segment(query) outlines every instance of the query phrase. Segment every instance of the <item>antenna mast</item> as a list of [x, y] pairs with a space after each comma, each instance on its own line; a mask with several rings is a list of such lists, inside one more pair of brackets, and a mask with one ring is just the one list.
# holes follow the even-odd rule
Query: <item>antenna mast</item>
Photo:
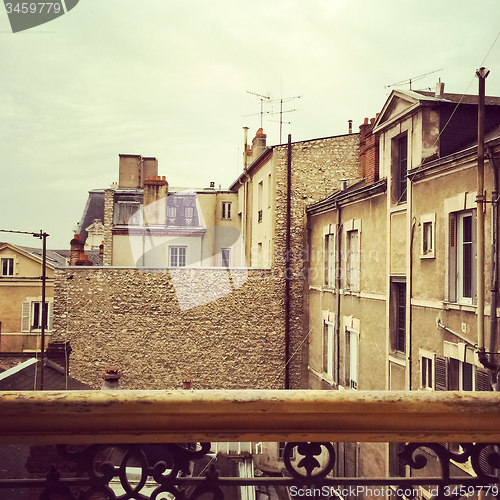
[[429, 75], [443, 70], [444, 69], [439, 69], [414, 77], [395, 83], [388, 85], [384, 86], [386, 88], [408, 84], [409, 84], [409, 90], [412, 90], [412, 82], [414, 82], [424, 78], [425, 77]]

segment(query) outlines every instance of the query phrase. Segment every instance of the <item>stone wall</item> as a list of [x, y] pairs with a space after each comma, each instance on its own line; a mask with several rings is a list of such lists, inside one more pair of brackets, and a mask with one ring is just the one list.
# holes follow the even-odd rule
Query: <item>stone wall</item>
[[[340, 179], [359, 179], [359, 133], [292, 143], [291, 224], [291, 270], [290, 339], [290, 355], [293, 356], [290, 363], [290, 389], [307, 388], [307, 347], [308, 323], [307, 318], [308, 262], [307, 233], [305, 211], [307, 205], [325, 198], [340, 188]], [[286, 211], [287, 145], [282, 145], [274, 148], [275, 159], [276, 197], [275, 232], [274, 236], [275, 246], [275, 275], [284, 273], [286, 242]]]
[[160, 272], [144, 269], [123, 269], [111, 267], [77, 268], [56, 269], [53, 339], [70, 341], [73, 350], [70, 360], [70, 375], [95, 388], [100, 388], [105, 367], [116, 364], [122, 372], [121, 387], [125, 389], [163, 389], [182, 388], [182, 377], [192, 377], [194, 389], [283, 389], [284, 378], [283, 279], [275, 278], [270, 270], [178, 269]]

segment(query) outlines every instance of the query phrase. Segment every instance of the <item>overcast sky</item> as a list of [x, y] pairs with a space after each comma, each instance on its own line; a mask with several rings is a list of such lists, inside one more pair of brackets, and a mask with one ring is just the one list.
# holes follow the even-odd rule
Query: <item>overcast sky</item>
[[[242, 169], [243, 126], [250, 126], [250, 140], [260, 125], [260, 100], [248, 91], [276, 98], [303, 97], [284, 103], [284, 110], [298, 110], [284, 114], [283, 143], [290, 132], [294, 141], [347, 133], [350, 118], [356, 132], [365, 117], [375, 116], [393, 88], [409, 89], [408, 84], [397, 87], [387, 86], [441, 69], [412, 84], [414, 89], [433, 88], [440, 77], [449, 93], [478, 93], [474, 71], [483, 64], [492, 71], [486, 82], [486, 94], [500, 96], [500, 39], [494, 44], [500, 29], [500, 0], [301, 0], [255, 0], [249, 3], [236, 0], [81, 0], [75, 8], [54, 21], [13, 35], [5, 10], [0, 4], [0, 172], [1, 229], [49, 232], [49, 248], [69, 248], [73, 225], [81, 218], [89, 189], [105, 188], [118, 179], [118, 153], [158, 157], [160, 173], [175, 187], [208, 187], [211, 180], [227, 189]], [[278, 115], [266, 114], [263, 125], [270, 145], [280, 143]], [[0, 240], [28, 246], [38, 244], [34, 238], [0, 233]], [[279, 111], [279, 103], [265, 105], [264, 111]]]

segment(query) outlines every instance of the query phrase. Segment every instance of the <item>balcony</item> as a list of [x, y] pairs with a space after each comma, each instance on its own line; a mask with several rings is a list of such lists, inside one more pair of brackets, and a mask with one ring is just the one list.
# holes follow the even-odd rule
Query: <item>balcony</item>
[[[255, 491], [263, 487], [288, 490], [290, 496], [312, 496], [312, 492], [347, 491], [347, 496], [360, 496], [367, 486], [403, 489], [435, 486], [435, 496], [442, 498], [463, 496], [478, 492], [497, 493], [498, 478], [481, 467], [481, 458], [492, 469], [500, 469], [500, 457], [489, 443], [500, 443], [500, 400], [497, 393], [318, 391], [46, 391], [42, 392], [0, 392], [0, 443], [23, 445], [58, 445], [59, 454], [66, 460], [75, 460], [77, 474], [70, 477], [52, 467], [44, 477], [0, 480], [0, 492], [20, 488], [37, 488], [41, 498], [89, 499], [116, 498], [131, 499], [224, 498], [225, 488], [236, 488], [239, 495], [227, 494], [226, 498], [256, 498]], [[186, 443], [242, 443], [287, 442], [284, 451], [285, 477], [253, 477], [253, 470], [235, 477], [222, 477], [209, 459], [194, 475], [192, 463], [210, 456], [210, 445]], [[336, 459], [333, 442], [385, 443], [390, 442], [414, 443], [405, 446], [400, 456], [409, 464], [407, 477], [331, 477]], [[441, 471], [440, 475], [425, 476], [427, 460], [417, 451], [421, 445], [431, 452]], [[471, 473], [455, 477], [450, 475], [451, 465], [468, 462]], [[251, 456], [256, 446], [225, 446], [243, 458]], [[470, 443], [453, 452], [438, 442]]]

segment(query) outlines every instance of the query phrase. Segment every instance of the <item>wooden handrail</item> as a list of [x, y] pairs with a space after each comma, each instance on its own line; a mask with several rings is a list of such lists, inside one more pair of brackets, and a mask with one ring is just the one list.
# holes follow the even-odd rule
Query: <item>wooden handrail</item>
[[449, 392], [290, 391], [119, 391], [86, 391], [0, 392], [0, 443], [55, 444], [119, 443], [233, 441], [329, 441], [388, 442], [392, 441], [439, 442], [500, 442], [500, 396], [492, 392]]

